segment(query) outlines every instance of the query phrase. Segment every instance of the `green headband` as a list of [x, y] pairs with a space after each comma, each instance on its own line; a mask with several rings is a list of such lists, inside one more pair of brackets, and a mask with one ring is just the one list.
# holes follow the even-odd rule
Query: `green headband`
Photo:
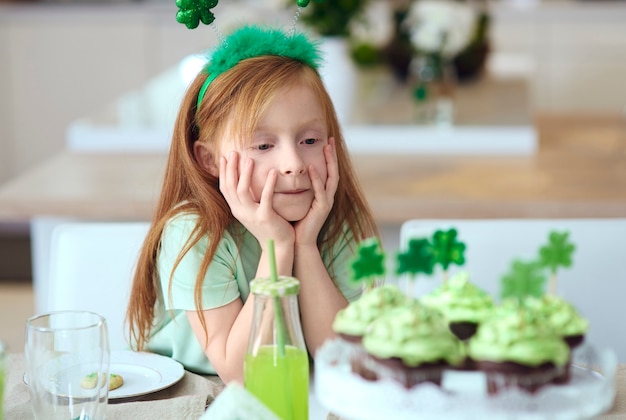
[[208, 87], [215, 78], [231, 69], [240, 62], [249, 58], [270, 55], [285, 57], [298, 61], [317, 70], [321, 62], [321, 55], [316, 43], [312, 42], [302, 33], [287, 34], [280, 29], [270, 28], [263, 28], [256, 26], [245, 26], [238, 29], [229, 36], [212, 52], [209, 63], [205, 67], [203, 71], [208, 75], [198, 94], [197, 105], [198, 109]]
[[177, 21], [184, 24], [190, 29], [195, 29], [201, 22], [207, 25], [212, 25], [220, 37], [221, 42], [210, 54], [209, 61], [203, 70], [208, 75], [199, 92], [196, 107], [198, 109], [211, 82], [218, 76], [234, 67], [240, 62], [249, 58], [269, 55], [286, 57], [300, 62], [318, 71], [321, 61], [321, 57], [318, 45], [310, 40], [303, 34], [295, 32], [295, 24], [302, 8], [309, 4], [309, 0], [295, 0], [298, 8], [290, 35], [276, 28], [263, 28], [253, 25], [243, 26], [224, 39], [214, 25], [215, 17], [211, 9], [218, 5], [218, 0], [175, 0], [179, 10], [176, 16]]

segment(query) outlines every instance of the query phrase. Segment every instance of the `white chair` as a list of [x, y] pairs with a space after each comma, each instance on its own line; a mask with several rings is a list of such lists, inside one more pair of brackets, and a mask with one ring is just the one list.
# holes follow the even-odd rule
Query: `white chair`
[[[576, 245], [572, 267], [558, 270], [558, 294], [574, 304], [591, 323], [587, 339], [596, 346], [614, 348], [621, 363], [626, 362], [626, 331], [620, 324], [626, 313], [626, 249], [623, 244], [626, 237], [626, 219], [567, 219], [449, 220], [414, 220], [404, 222], [400, 231], [400, 249], [406, 249], [409, 238], [430, 237], [436, 229], [448, 229], [454, 226], [458, 231], [458, 238], [468, 246], [465, 253], [466, 264], [461, 268], [454, 266], [449, 267], [449, 275], [464, 269], [469, 272], [471, 281], [483, 288], [498, 300], [500, 296], [500, 279], [508, 270], [513, 259], [530, 260], [535, 258], [540, 247], [547, 243], [549, 232], [553, 230], [570, 232], [569, 239]], [[429, 277], [418, 277], [415, 283], [415, 294], [419, 296], [440, 284], [441, 272]]]
[[124, 331], [125, 314], [133, 274], [141, 245], [146, 235], [150, 223], [144, 222], [65, 222], [57, 225], [52, 231], [50, 249], [50, 270], [47, 279], [47, 301], [42, 304], [46, 311], [69, 310], [87, 310], [98, 313], [106, 318], [109, 332], [111, 351], [129, 349]]

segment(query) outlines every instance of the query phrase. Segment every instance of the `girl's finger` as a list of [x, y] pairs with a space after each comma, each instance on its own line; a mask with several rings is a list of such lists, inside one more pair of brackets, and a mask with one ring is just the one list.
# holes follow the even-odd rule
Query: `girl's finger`
[[229, 183], [228, 170], [228, 162], [225, 156], [221, 156], [219, 163], [219, 188], [222, 193], [227, 200], [230, 200], [232, 190]]
[[330, 137], [328, 146], [324, 150], [326, 161], [327, 170], [326, 191], [334, 196], [338, 186], [339, 178], [338, 161], [335, 146], [335, 139]]
[[237, 185], [237, 194], [244, 203], [249, 204], [254, 201], [250, 191], [250, 186], [252, 181], [252, 177], [254, 164], [252, 159], [248, 158], [244, 164], [239, 181]]
[[238, 168], [239, 166], [239, 157], [238, 153], [233, 151], [229, 155], [226, 166], [226, 184], [230, 191], [236, 191], [237, 185], [239, 178]]
[[309, 174], [314, 192], [315, 199], [321, 203], [325, 204], [327, 200], [327, 196], [325, 187], [323, 182], [319, 174], [315, 169], [312, 164], [309, 168]]
[[276, 183], [277, 179], [277, 172], [272, 168], [268, 173], [267, 177], [266, 182], [263, 188], [260, 199], [260, 207], [262, 211], [270, 211], [273, 207], [273, 197]]

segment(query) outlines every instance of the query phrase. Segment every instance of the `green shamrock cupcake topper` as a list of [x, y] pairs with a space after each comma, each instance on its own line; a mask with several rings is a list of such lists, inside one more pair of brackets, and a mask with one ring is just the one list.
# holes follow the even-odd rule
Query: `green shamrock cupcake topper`
[[385, 256], [381, 248], [380, 242], [378, 238], [369, 238], [359, 243], [357, 250], [357, 254], [351, 262], [351, 267], [353, 275], [352, 279], [356, 282], [365, 282], [367, 289], [372, 288], [377, 277], [384, 277], [385, 271]]
[[[411, 280], [415, 280], [415, 278], [419, 273], [432, 274], [435, 261], [431, 242], [426, 238], [409, 239], [407, 251], [403, 252], [399, 252], [396, 257], [397, 266], [396, 273], [399, 275], [408, 274]], [[406, 292], [412, 297], [412, 282], [407, 286], [411, 289]]]
[[[436, 264], [441, 264], [445, 271], [452, 264], [463, 265], [465, 261], [464, 252], [466, 248], [465, 244], [457, 240], [457, 229], [451, 229], [447, 231], [437, 230], [431, 238], [411, 238], [408, 242], [406, 250], [397, 253], [395, 261], [396, 265], [395, 274], [400, 275], [407, 274], [412, 281], [420, 273], [431, 275]], [[365, 282], [368, 288], [373, 287], [376, 278], [384, 278], [386, 273], [385, 260], [385, 255], [382, 251], [379, 238], [370, 238], [358, 243], [357, 254], [350, 263], [354, 282]], [[444, 284], [448, 273], [444, 271]], [[408, 295], [412, 295], [412, 290], [407, 290]], [[408, 288], [413, 286], [409, 283]]]
[[544, 293], [546, 279], [541, 264], [535, 261], [528, 261], [514, 260], [511, 265], [509, 272], [502, 277], [501, 282], [501, 299], [514, 298], [520, 300], [527, 296], [541, 297]]
[[575, 245], [569, 241], [569, 231], [561, 232], [553, 231], [549, 233], [548, 243], [539, 249], [539, 261], [542, 266], [550, 270], [550, 275], [549, 294], [556, 294], [557, 284], [557, 271], [559, 267], [571, 267], [572, 263], [572, 256], [575, 250]]
[[549, 273], [549, 294], [555, 295], [557, 288], [557, 271], [559, 267], [570, 267], [573, 263], [572, 256], [576, 246], [569, 241], [569, 232], [550, 231], [548, 235], [548, 243], [540, 247], [535, 260], [523, 262], [519, 260], [514, 260], [508, 273], [501, 278], [501, 298], [516, 298], [520, 300], [527, 296], [539, 297], [545, 294], [546, 276], [546, 269]]
[[433, 251], [433, 246], [427, 238], [409, 239], [408, 248], [405, 252], [398, 253], [397, 258], [397, 274], [409, 274], [413, 276], [417, 275], [419, 273], [432, 274], [435, 262]]
[[455, 264], [461, 266], [465, 264], [465, 258], [464, 254], [467, 246], [464, 243], [457, 240], [458, 232], [454, 227], [446, 231], [442, 230], [437, 230], [434, 234], [432, 240], [435, 264], [439, 264], [443, 269], [443, 282], [447, 282], [448, 272], [448, 268], [451, 264]]

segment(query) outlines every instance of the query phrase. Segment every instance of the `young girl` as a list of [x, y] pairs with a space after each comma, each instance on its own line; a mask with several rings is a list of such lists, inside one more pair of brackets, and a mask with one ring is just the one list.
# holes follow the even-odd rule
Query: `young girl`
[[282, 31], [245, 27], [227, 38], [214, 54], [207, 68], [198, 75], [187, 90], [176, 122], [159, 203], [137, 265], [127, 315], [133, 347], [166, 355], [180, 361], [190, 371], [220, 375], [224, 382], [243, 381], [243, 364], [252, 320], [253, 298], [248, 289], [252, 278], [270, 276], [267, 242], [273, 239], [278, 274], [300, 279], [299, 306], [306, 345], [311, 355], [333, 334], [331, 325], [336, 313], [361, 294], [360, 287], [351, 284], [349, 265], [358, 241], [377, 234], [376, 226], [354, 174], [332, 104], [317, 71], [320, 56], [314, 44], [301, 34], [286, 35]]

